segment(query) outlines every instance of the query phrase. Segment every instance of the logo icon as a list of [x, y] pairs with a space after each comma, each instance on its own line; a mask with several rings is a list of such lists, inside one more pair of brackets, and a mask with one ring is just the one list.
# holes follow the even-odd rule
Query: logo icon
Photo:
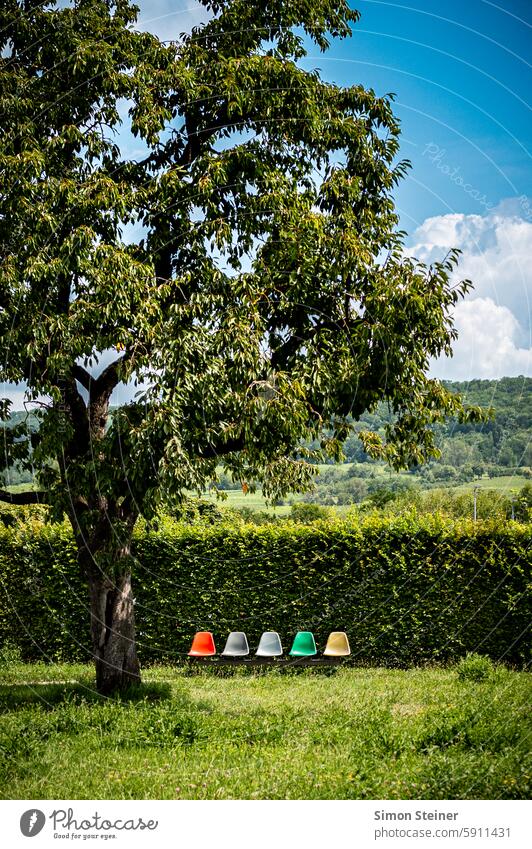
[[38, 809], [29, 809], [23, 813], [20, 819], [20, 828], [23, 835], [27, 837], [33, 837], [40, 833], [45, 824], [46, 818], [44, 813]]

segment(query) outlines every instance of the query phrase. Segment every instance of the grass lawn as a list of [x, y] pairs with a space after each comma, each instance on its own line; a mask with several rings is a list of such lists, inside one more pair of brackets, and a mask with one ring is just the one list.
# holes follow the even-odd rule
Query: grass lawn
[[145, 683], [126, 699], [102, 699], [95, 694], [90, 666], [3, 665], [0, 670], [0, 736], [2, 797], [43, 799], [126, 798], [240, 799], [457, 798], [528, 798], [531, 792], [530, 713], [531, 684], [529, 675], [496, 667], [484, 681], [461, 680], [455, 669], [386, 670], [353, 668], [291, 672], [239, 670], [225, 674], [162, 667], [145, 670]]

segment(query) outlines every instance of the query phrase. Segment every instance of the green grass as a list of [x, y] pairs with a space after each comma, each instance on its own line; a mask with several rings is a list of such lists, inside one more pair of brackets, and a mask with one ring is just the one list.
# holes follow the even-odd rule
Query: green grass
[[[502, 495], [508, 496], [513, 491], [517, 492], [525, 485], [526, 481], [525, 477], [514, 475], [508, 475], [499, 477], [477, 479], [466, 483], [454, 485], [441, 482], [435, 484], [434, 488], [447, 489], [456, 494], [472, 493], [474, 487], [498, 492]], [[247, 507], [251, 509], [269, 512], [273, 516], [286, 516], [290, 514], [291, 506], [287, 504], [275, 507], [268, 506], [259, 488], [255, 493], [244, 494], [241, 490], [227, 490], [227, 499], [221, 503], [231, 507], [238, 508]], [[404, 471], [398, 475], [415, 488], [418, 488], [424, 492], [431, 492], [431, 487], [423, 488], [423, 479], [416, 479]], [[376, 476], [383, 478], [381, 483], [384, 488], [388, 483], [389, 471], [386, 467], [375, 464], [373, 470]], [[353, 464], [344, 464], [333, 467], [346, 475]], [[302, 500], [302, 496], [294, 493], [286, 499], [294, 503]], [[341, 514], [347, 511], [350, 505], [342, 507], [333, 507], [332, 510]], [[332, 467], [324, 464], [318, 466], [320, 472], [328, 470]], [[205, 494], [203, 498], [217, 502], [216, 496]]]
[[[259, 489], [254, 493], [249, 492], [245, 494], [242, 490], [226, 490], [227, 498], [222, 500], [216, 496], [210, 493], [203, 494], [202, 499], [230, 507], [238, 508], [247, 507], [253, 510], [267, 511], [273, 515], [281, 516], [290, 514], [291, 505], [282, 505], [275, 507], [267, 505], [266, 500]], [[293, 496], [296, 501], [298, 496]]]
[[474, 481], [451, 487], [453, 491], [458, 493], [467, 491], [472, 492], [474, 487], [478, 487], [482, 489], [499, 491], [501, 494], [508, 495], [513, 491], [518, 491], [528, 482], [524, 477], [515, 475], [508, 475], [499, 477], [475, 479]]
[[5, 487], [7, 491], [12, 493], [16, 493], [29, 490], [33, 490], [37, 488], [35, 483], [29, 482], [27, 483], [11, 484]]
[[2, 792], [6, 798], [50, 798], [325, 799], [528, 798], [531, 791], [530, 734], [532, 729], [529, 709], [531, 685], [527, 674], [476, 664], [459, 674], [456, 669], [391, 670], [344, 668], [331, 672], [302, 670], [298, 673], [242, 670], [223, 676], [208, 670], [189, 672], [182, 668], [153, 668], [145, 671], [145, 684], [126, 699], [102, 699], [95, 694], [90, 666], [27, 666], [11, 663], [0, 668], [0, 735]]

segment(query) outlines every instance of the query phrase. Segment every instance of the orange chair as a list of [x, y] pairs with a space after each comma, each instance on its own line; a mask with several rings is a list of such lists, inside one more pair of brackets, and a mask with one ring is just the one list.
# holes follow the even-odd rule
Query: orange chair
[[206, 657], [216, 655], [216, 650], [213, 635], [211, 632], [205, 632], [201, 631], [196, 633], [193, 639], [192, 645], [188, 655], [194, 657]]

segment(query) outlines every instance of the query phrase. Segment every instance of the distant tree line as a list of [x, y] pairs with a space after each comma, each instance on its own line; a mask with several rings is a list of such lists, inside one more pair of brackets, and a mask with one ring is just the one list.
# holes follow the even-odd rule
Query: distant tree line
[[[461, 424], [454, 420], [435, 427], [436, 439], [442, 457], [423, 465], [412, 467], [407, 475], [393, 473], [367, 456], [357, 435], [361, 430], [373, 430], [383, 434], [385, 428], [393, 419], [385, 404], [379, 404], [373, 413], [364, 413], [358, 421], [353, 423], [353, 432], [344, 445], [345, 462], [322, 470], [316, 478], [316, 489], [304, 496], [305, 502], [326, 505], [343, 505], [361, 502], [369, 498], [383, 499], [382, 491], [395, 495], [408, 490], [438, 488], [468, 483], [480, 478], [494, 478], [511, 474], [523, 476], [523, 482], [532, 477], [532, 378], [517, 377], [498, 380], [475, 380], [465, 383], [446, 383], [447, 387], [454, 392], [464, 395], [468, 403], [494, 409], [493, 420], [479, 424]], [[226, 490], [240, 489], [241, 484], [222, 474], [219, 487]]]
[[[365, 412], [353, 426], [353, 431], [344, 444], [345, 464], [332, 465], [316, 477], [316, 491], [305, 496], [305, 501], [328, 505], [358, 503], [384, 488], [394, 493], [413, 488], [423, 489], [468, 483], [482, 477], [495, 478], [502, 475], [519, 474], [525, 479], [532, 478], [532, 378], [519, 377], [497, 380], [474, 380], [467, 382], [446, 382], [447, 388], [464, 396], [468, 404], [494, 408], [493, 420], [478, 424], [470, 423], [462, 424], [452, 420], [434, 427], [441, 458], [411, 469], [407, 477], [387, 471], [383, 477], [383, 464], [372, 460], [368, 457], [357, 434], [362, 430], [374, 430], [380, 434], [394, 419], [384, 403], [379, 404], [373, 413]], [[4, 483], [12, 485], [31, 481], [32, 473], [13, 466], [4, 475]], [[34, 433], [38, 427], [38, 419], [30, 413], [17, 411], [10, 414], [9, 425], [16, 426], [24, 419]], [[236, 490], [241, 488], [241, 482], [221, 473], [218, 487], [223, 490]]]

